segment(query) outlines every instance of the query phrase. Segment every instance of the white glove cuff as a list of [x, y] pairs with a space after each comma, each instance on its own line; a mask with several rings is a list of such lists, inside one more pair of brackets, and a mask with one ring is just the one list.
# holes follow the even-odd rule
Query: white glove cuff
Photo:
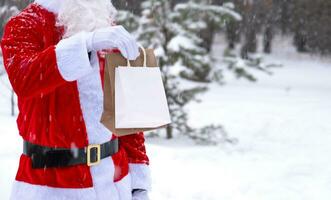
[[55, 49], [58, 69], [63, 78], [67, 81], [74, 81], [88, 74], [92, 71], [92, 67], [89, 59], [86, 41], [86, 33], [79, 33], [73, 36], [62, 40], [57, 44]]
[[93, 40], [95, 33], [93, 32], [86, 32], [85, 35], [86, 41], [86, 45], [88, 52], [94, 51], [93, 50]]

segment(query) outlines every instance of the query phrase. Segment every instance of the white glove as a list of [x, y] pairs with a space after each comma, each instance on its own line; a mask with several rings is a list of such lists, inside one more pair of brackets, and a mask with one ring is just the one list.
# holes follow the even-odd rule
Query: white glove
[[148, 193], [148, 191], [146, 190], [144, 190], [140, 189], [142, 190], [137, 190], [133, 192], [132, 196], [132, 200], [149, 200]]
[[135, 60], [139, 55], [139, 49], [138, 45], [136, 41], [131, 34], [127, 31], [125, 29], [123, 26], [112, 26], [110, 27], [98, 29], [93, 32], [88, 33], [87, 36], [87, 47], [88, 51], [97, 51], [107, 49], [118, 48], [122, 55], [126, 58], [130, 60]]

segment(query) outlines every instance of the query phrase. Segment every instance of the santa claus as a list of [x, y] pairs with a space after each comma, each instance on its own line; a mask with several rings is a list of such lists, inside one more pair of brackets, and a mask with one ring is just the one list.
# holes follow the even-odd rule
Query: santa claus
[[139, 54], [138, 47], [134, 38], [121, 26], [114, 26], [114, 16], [117, 12], [109, 0], [37, 0], [11, 19], [6, 26], [1, 44], [5, 66], [11, 83], [18, 97], [19, 114], [17, 121], [19, 132], [23, 139], [24, 146], [12, 191], [11, 199], [16, 200], [114, 200], [149, 199], [147, 194], [151, 187], [149, 167], [149, 161], [144, 144], [143, 132], [118, 138], [114, 135], [99, 122], [103, 109], [103, 75], [104, 61], [98, 52], [105, 49], [118, 49], [126, 59], [135, 60]]

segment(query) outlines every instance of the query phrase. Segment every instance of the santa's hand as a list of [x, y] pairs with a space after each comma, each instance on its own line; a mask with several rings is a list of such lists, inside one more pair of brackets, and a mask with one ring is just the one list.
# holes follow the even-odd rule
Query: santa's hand
[[95, 31], [87, 34], [87, 49], [90, 51], [97, 51], [107, 49], [118, 48], [122, 55], [126, 58], [130, 60], [135, 60], [139, 55], [139, 48], [137, 43], [133, 36], [127, 31], [125, 29], [123, 26], [113, 26], [105, 28], [99, 29]]

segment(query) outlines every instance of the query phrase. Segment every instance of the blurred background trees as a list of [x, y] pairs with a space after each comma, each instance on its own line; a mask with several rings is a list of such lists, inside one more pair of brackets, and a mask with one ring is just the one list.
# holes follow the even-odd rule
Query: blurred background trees
[[[230, 21], [227, 26], [226, 30], [229, 47], [233, 48], [237, 45], [241, 45], [241, 56], [246, 59], [249, 52], [256, 52], [258, 44], [257, 35], [263, 35], [263, 49], [265, 53], [272, 53], [272, 41], [274, 36], [280, 34], [285, 34], [293, 37], [293, 45], [295, 45], [298, 51], [323, 54], [330, 54], [331, 50], [331, 1], [327, 0], [317, 0], [313, 1], [309, 0], [204, 0], [211, 5], [222, 5], [227, 2], [232, 2], [235, 6], [235, 10], [242, 15], [243, 20], [239, 22]], [[140, 10], [139, 1], [135, 0], [120, 0], [113, 3], [121, 9], [126, 9], [139, 15]], [[210, 24], [205, 31], [201, 32], [207, 47], [211, 45], [214, 31], [220, 31], [214, 25]], [[170, 0], [171, 5], [174, 6], [179, 3], [187, 2], [189, 0]]]
[[[231, 2], [235, 5], [235, 10], [242, 15], [243, 20], [239, 22], [229, 22], [226, 28], [226, 32], [230, 49], [237, 45], [241, 45], [241, 55], [244, 59], [249, 52], [255, 52], [258, 45], [257, 35], [263, 35], [263, 47], [265, 53], [272, 53], [272, 40], [275, 35], [280, 34], [285, 34], [290, 35], [293, 39], [293, 43], [300, 52], [306, 52], [326, 54], [330, 54], [331, 50], [331, 39], [330, 35], [331, 31], [331, 1], [327, 0], [253, 0], [199, 0], [210, 5], [223, 5], [224, 3]], [[2, 34], [2, 28], [9, 17], [16, 14], [18, 10], [22, 9], [34, 0], [2, 0], [0, 3], [0, 37]], [[141, 11], [141, 1], [137, 0], [117, 0], [112, 2], [117, 8], [127, 10], [139, 16]], [[214, 32], [221, 31], [214, 22], [208, 22], [208, 25], [204, 31], [201, 31], [201, 35], [205, 42], [204, 44], [207, 49], [210, 49], [212, 43]], [[189, 0], [168, 0], [169, 4], [173, 8], [179, 3], [187, 2]]]
[[[186, 14], [187, 19], [177, 18], [175, 22], [187, 24], [186, 28], [203, 22], [204, 26], [196, 29], [195, 34], [202, 42], [198, 44], [199, 48], [203, 48], [207, 55], [212, 50], [215, 34], [226, 34], [227, 48], [223, 55], [224, 62], [228, 64], [228, 68], [222, 68], [223, 71], [230, 71], [239, 78], [244, 78], [255, 82], [254, 72], [251, 68], [270, 73], [268, 68], [274, 65], [263, 63], [263, 54], [271, 54], [273, 49], [272, 43], [275, 36], [280, 35], [285, 35], [292, 38], [293, 44], [299, 52], [305, 52], [321, 54], [327, 54], [331, 53], [331, 39], [330, 35], [331, 13], [330, 1], [326, 0], [308, 1], [310, 0], [171, 0], [167, 1], [170, 7], [163, 18], [166, 19], [171, 16], [185, 13], [176, 13], [179, 7], [185, 7], [192, 10], [193, 15]], [[135, 14], [138, 20], [146, 8], [140, 6], [138, 1], [131, 0], [113, 1], [119, 9]], [[174, 120], [180, 128], [182, 123], [187, 127], [187, 114], [183, 110], [185, 105], [201, 91], [187, 94], [191, 95], [184, 104], [178, 104], [176, 108], [181, 108], [174, 111], [172, 115], [175, 116]], [[186, 133], [192, 133], [191, 136], [201, 139], [211, 138], [215, 139], [215, 133], [211, 136], [210, 132], [224, 132], [213, 127], [205, 128], [197, 130], [184, 131]], [[215, 15], [211, 6], [222, 9], [230, 5], [234, 5], [231, 9], [233, 12], [230, 19], [225, 16], [220, 20], [216, 20], [210, 17]], [[174, 101], [169, 100], [170, 104], [176, 105], [177, 99], [185, 93], [179, 89], [177, 84], [168, 86], [168, 93]], [[195, 65], [191, 63], [187, 63], [188, 57], [194, 58], [196, 56], [192, 53], [180, 63], [187, 69], [180, 72], [181, 78], [196, 77], [191, 73], [186, 77], [186, 70]], [[198, 62], [193, 62], [201, 66], [206, 77], [218, 70], [216, 66], [203, 68], [204, 65]], [[199, 4], [201, 8], [209, 5], [211, 9], [201, 10], [195, 10], [186, 3], [191, 3]], [[154, 11], [152, 18], [156, 18], [163, 12], [158, 11]], [[183, 52], [182, 50], [171, 56], [177, 59]], [[165, 28], [162, 31], [166, 34], [171, 34], [173, 30]], [[123, 17], [121, 23], [125, 25], [127, 17]], [[172, 131], [168, 131], [167, 137], [172, 138]], [[222, 80], [223, 72], [218, 74], [219, 80]], [[194, 82], [201, 82], [202, 79], [197, 78]], [[171, 62], [167, 65], [174, 65], [179, 63]], [[233, 17], [237, 14], [241, 16], [240, 18]], [[262, 52], [259, 52], [259, 47], [262, 47]], [[152, 44], [149, 40], [146, 44]], [[169, 70], [166, 64], [164, 67]], [[227, 137], [223, 134], [223, 139]], [[142, 40], [141, 36], [137, 38]], [[163, 44], [164, 48], [168, 46]], [[127, 23], [126, 27], [130, 27]]]
[[[293, 45], [301, 52], [307, 52], [323, 54], [330, 54], [331, 50], [331, 1], [327, 0], [317, 0], [313, 1], [307, 0], [202, 0], [196, 2], [212, 5], [216, 5], [220, 6], [228, 2], [232, 2], [235, 6], [235, 11], [241, 14], [243, 18], [240, 22], [236, 21], [229, 21], [225, 30], [228, 42], [228, 47], [232, 49], [240, 44], [241, 54], [241, 58], [248, 58], [248, 53], [256, 53], [259, 40], [258, 42], [257, 35], [263, 35], [263, 49], [265, 53], [272, 53], [272, 41], [274, 36], [280, 34], [285, 34], [293, 37]], [[2, 0], [0, 3], [0, 36], [2, 36], [2, 28], [10, 16], [14, 15], [21, 9], [34, 0]], [[207, 50], [211, 49], [214, 33], [220, 31], [218, 24], [211, 21], [206, 21], [208, 25], [205, 29], [200, 32]], [[127, 10], [139, 16], [142, 10], [141, 5], [141, 1], [137, 0], [118, 0], [113, 2], [116, 7], [123, 10]], [[168, 0], [169, 4], [173, 8], [179, 3], [187, 2], [189, 0]]]

